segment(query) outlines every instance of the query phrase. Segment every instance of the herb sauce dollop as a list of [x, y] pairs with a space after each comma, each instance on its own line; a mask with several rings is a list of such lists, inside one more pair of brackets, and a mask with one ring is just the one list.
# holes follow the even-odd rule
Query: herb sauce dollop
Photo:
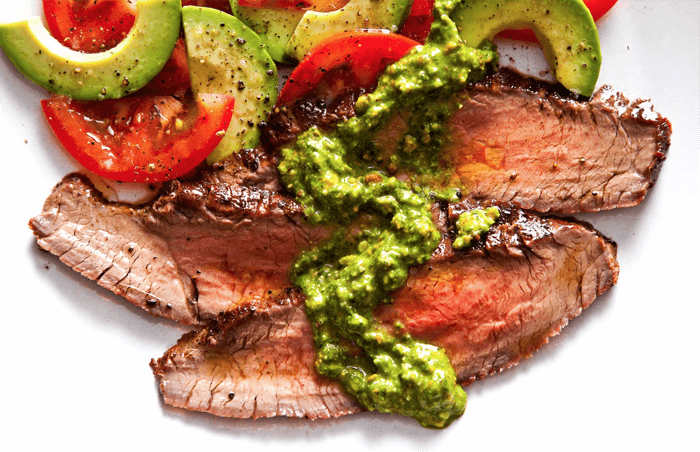
[[403, 58], [387, 68], [374, 91], [358, 99], [355, 117], [339, 124], [334, 132], [326, 133], [314, 126], [300, 135], [295, 143], [282, 149], [279, 170], [283, 184], [294, 194], [311, 224], [335, 224], [339, 227], [329, 241], [301, 255], [292, 267], [292, 282], [302, 289], [306, 297], [306, 313], [311, 323], [317, 350], [316, 369], [322, 375], [335, 379], [367, 409], [412, 416], [425, 427], [444, 428], [463, 413], [466, 405], [466, 393], [456, 381], [456, 375], [443, 349], [415, 340], [398, 324], [390, 329], [373, 321], [373, 312], [378, 305], [391, 302], [391, 293], [405, 284], [410, 267], [427, 262], [442, 237], [432, 221], [430, 191], [412, 182], [399, 180], [382, 169], [373, 137], [400, 109], [411, 111], [411, 125], [391, 163], [431, 171], [436, 170], [437, 155], [444, 142], [446, 120], [461, 106], [454, 98], [467, 84], [483, 77], [489, 65], [497, 62], [497, 54], [493, 48], [475, 49], [463, 44], [449, 15], [460, 0], [436, 0], [433, 13], [435, 17], [427, 43], [413, 49]]

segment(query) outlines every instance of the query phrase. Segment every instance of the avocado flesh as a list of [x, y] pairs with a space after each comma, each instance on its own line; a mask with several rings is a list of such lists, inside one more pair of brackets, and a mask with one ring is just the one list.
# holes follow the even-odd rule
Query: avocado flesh
[[207, 159], [209, 163], [217, 162], [242, 149], [256, 147], [260, 138], [260, 130], [258, 124], [266, 119], [277, 98], [278, 78], [275, 64], [256, 33], [235, 17], [215, 9], [201, 7], [187, 6], [182, 9], [183, 23], [191, 84], [194, 93], [226, 94], [234, 96], [235, 100], [233, 117], [224, 137]]
[[273, 60], [282, 63], [291, 63], [294, 61], [288, 57], [285, 52], [287, 43], [305, 12], [302, 10], [298, 10], [279, 8], [259, 8], [242, 6], [237, 4], [237, 0], [230, 0], [231, 6], [234, 15], [257, 33]]
[[588, 97], [593, 93], [598, 77], [602, 60], [599, 38], [595, 24], [589, 10], [581, 0], [501, 0], [497, 1], [481, 0], [464, 0], [454, 11], [451, 16], [459, 28], [461, 37], [466, 44], [473, 47], [478, 47], [504, 29], [532, 29], [543, 47], [545, 56], [551, 67], [553, 74], [562, 85], [571, 91]]
[[331, 35], [341, 32], [359, 29], [386, 29], [392, 32], [397, 32], [409, 13], [413, 0], [351, 0], [342, 8], [336, 11], [326, 12], [306, 11], [293, 33], [286, 47], [286, 54], [290, 57], [300, 61], [312, 47]]
[[29, 79], [52, 92], [80, 100], [99, 100], [123, 97], [141, 88], [157, 75], [170, 57], [180, 32], [181, 6], [180, 0], [140, 0], [137, 5], [137, 17], [134, 25], [123, 41], [113, 48], [104, 52], [92, 54], [77, 52], [64, 46], [51, 36], [38, 16], [22, 21], [0, 25], [0, 45], [12, 63]]

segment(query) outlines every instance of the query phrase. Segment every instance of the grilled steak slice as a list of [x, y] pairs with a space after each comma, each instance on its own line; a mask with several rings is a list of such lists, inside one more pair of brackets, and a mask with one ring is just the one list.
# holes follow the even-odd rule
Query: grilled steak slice
[[[531, 354], [617, 281], [616, 245], [584, 225], [553, 219], [541, 219], [516, 210], [505, 209], [500, 222], [480, 245], [471, 250], [440, 254], [411, 273], [407, 285], [394, 294], [394, 304], [382, 307], [375, 316], [391, 328], [398, 319], [412, 335], [446, 349], [461, 383], [466, 384], [514, 365]], [[151, 362], [166, 403], [178, 407], [236, 418], [281, 416], [302, 417], [314, 419], [340, 416], [361, 410], [334, 382], [316, 376], [313, 367], [315, 355], [310, 328], [304, 314], [302, 296], [290, 290], [287, 297], [262, 302], [256, 301], [226, 313], [212, 326], [185, 336], [161, 358]], [[450, 208], [452, 216], [458, 214], [463, 205]]]
[[671, 126], [669, 122], [654, 112], [649, 102], [631, 102], [608, 87], [598, 90], [589, 102], [579, 102], [556, 93], [551, 86], [530, 81], [506, 71], [502, 71], [471, 87], [463, 108], [450, 120], [453, 144], [448, 152], [452, 154], [457, 172], [473, 200], [495, 200], [514, 203], [524, 209], [569, 214], [579, 212], [594, 212], [638, 205], [655, 181], [670, 143]]
[[317, 419], [335, 417], [360, 411], [362, 407], [343, 392], [336, 382], [319, 376], [314, 370], [315, 350], [311, 337], [311, 329], [303, 310], [303, 295], [290, 289], [285, 296], [264, 301], [254, 301], [230, 311], [216, 321], [215, 325], [198, 332], [188, 333], [160, 359], [151, 361], [151, 366], [160, 383], [161, 391], [168, 405], [233, 418], [255, 418], [281, 416]]
[[[593, 212], [638, 205], [655, 181], [670, 144], [671, 126], [667, 120], [656, 113], [648, 102], [638, 101], [631, 102], [608, 86], [598, 90], [590, 100], [578, 101], [556, 85], [536, 81], [504, 69], [468, 87], [464, 95], [463, 106], [449, 121], [449, 146], [442, 151], [466, 189], [468, 196], [474, 200], [513, 203], [522, 208], [545, 213], [573, 214], [579, 212]], [[312, 124], [327, 126], [334, 118], [350, 116], [349, 101], [327, 106], [313, 101], [302, 101], [272, 114], [268, 136], [271, 144], [279, 146], [289, 141]], [[395, 148], [405, 132], [410, 121], [410, 112], [404, 112], [391, 123], [386, 132], [378, 134], [381, 149]]]
[[42, 213], [29, 222], [40, 247], [56, 255], [71, 268], [153, 314], [187, 324], [206, 322], [237, 303], [248, 298], [263, 298], [288, 286], [287, 274], [289, 265], [300, 252], [321, 240], [327, 233], [324, 229], [308, 227], [302, 221], [298, 206], [288, 197], [267, 190], [237, 185], [229, 174], [225, 182], [204, 178], [188, 182], [176, 181], [167, 185], [158, 199], [148, 205], [138, 207], [106, 201], [88, 180], [78, 175], [70, 175], [57, 185], [45, 203]]
[[[390, 326], [399, 320], [415, 338], [443, 347], [447, 352], [461, 382], [465, 384], [508, 368], [529, 356], [556, 334], [574, 317], [617, 282], [619, 268], [616, 258], [616, 245], [592, 229], [581, 224], [555, 219], [542, 219], [519, 210], [501, 208], [502, 218], [490, 232], [483, 243], [467, 251], [456, 251], [452, 257], [433, 261], [417, 268], [406, 285], [394, 294], [394, 304], [381, 306], [376, 313], [377, 318]], [[450, 205], [450, 217], [454, 220], [469, 204]]]

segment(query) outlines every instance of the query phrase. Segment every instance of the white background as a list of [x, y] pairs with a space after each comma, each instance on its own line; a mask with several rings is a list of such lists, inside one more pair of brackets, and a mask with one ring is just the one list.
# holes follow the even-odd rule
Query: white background
[[[73, 450], [236, 450], [240, 447], [299, 450], [364, 448], [369, 450], [650, 451], [699, 451], [700, 401], [698, 385], [700, 374], [699, 218], [700, 196], [700, 1], [622, 1], [598, 23], [605, 58], [599, 84], [609, 84], [633, 97], [648, 98], [673, 124], [672, 145], [657, 184], [640, 207], [582, 216], [617, 242], [621, 271], [618, 285], [599, 299], [530, 360], [504, 373], [467, 387], [469, 398], [466, 414], [445, 431], [425, 430], [413, 420], [371, 412], [329, 421], [272, 420], [236, 421], [164, 407], [148, 364], [176, 342], [186, 328], [151, 317], [77, 275], [53, 257], [38, 250], [26, 221], [39, 212], [53, 185], [77, 166], [49, 133], [38, 103], [45, 93], [22, 78], [2, 54], [0, 58], [0, 136], [4, 173], [0, 180], [4, 250], [2, 254], [2, 329], [0, 449], [5, 450], [38, 450], [68, 446]], [[0, 20], [5, 21], [28, 12], [39, 5], [2, 0]], [[525, 61], [519, 43], [500, 46], [531, 70], [538, 73], [538, 54]]]

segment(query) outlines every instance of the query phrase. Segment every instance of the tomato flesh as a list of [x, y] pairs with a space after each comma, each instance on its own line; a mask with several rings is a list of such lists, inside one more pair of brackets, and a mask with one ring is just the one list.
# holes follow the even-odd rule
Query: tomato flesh
[[232, 96], [208, 94], [199, 94], [196, 99], [184, 102], [170, 96], [133, 97], [113, 100], [81, 102], [60, 95], [42, 101], [42, 108], [49, 124], [60, 142], [73, 157], [86, 168], [98, 175], [118, 181], [141, 182], [160, 182], [183, 176], [192, 170], [210, 154], [219, 142], [232, 117], [234, 100]]
[[179, 38], [171, 56], [163, 68], [154, 79], [138, 91], [138, 95], [155, 95], [159, 96], [172, 95], [178, 97], [182, 97], [191, 87], [191, 83], [189, 75], [185, 42], [182, 38]]
[[[128, 34], [135, 21], [137, 0], [42, 0], [44, 13], [50, 34], [64, 45], [74, 50], [87, 53], [95, 53], [104, 51], [114, 47]], [[204, 6], [219, 9], [231, 13], [229, 0], [182, 0], [182, 5]]]
[[284, 105], [305, 97], [323, 83], [334, 87], [333, 91], [338, 91], [346, 88], [368, 90], [375, 85], [380, 74], [387, 66], [401, 58], [412, 48], [419, 45], [415, 40], [397, 34], [379, 33], [349, 32], [336, 35], [323, 41], [313, 48], [294, 70], [278, 96], [278, 105]]
[[43, 8], [49, 31], [62, 44], [74, 50], [89, 53], [102, 52], [117, 45], [127, 35], [135, 20], [136, 10], [136, 1], [122, 0], [43, 0]]
[[434, 4], [434, 0], [414, 0], [409, 15], [406, 19], [399, 33], [421, 43], [425, 43], [428, 36], [433, 19], [432, 11]]

